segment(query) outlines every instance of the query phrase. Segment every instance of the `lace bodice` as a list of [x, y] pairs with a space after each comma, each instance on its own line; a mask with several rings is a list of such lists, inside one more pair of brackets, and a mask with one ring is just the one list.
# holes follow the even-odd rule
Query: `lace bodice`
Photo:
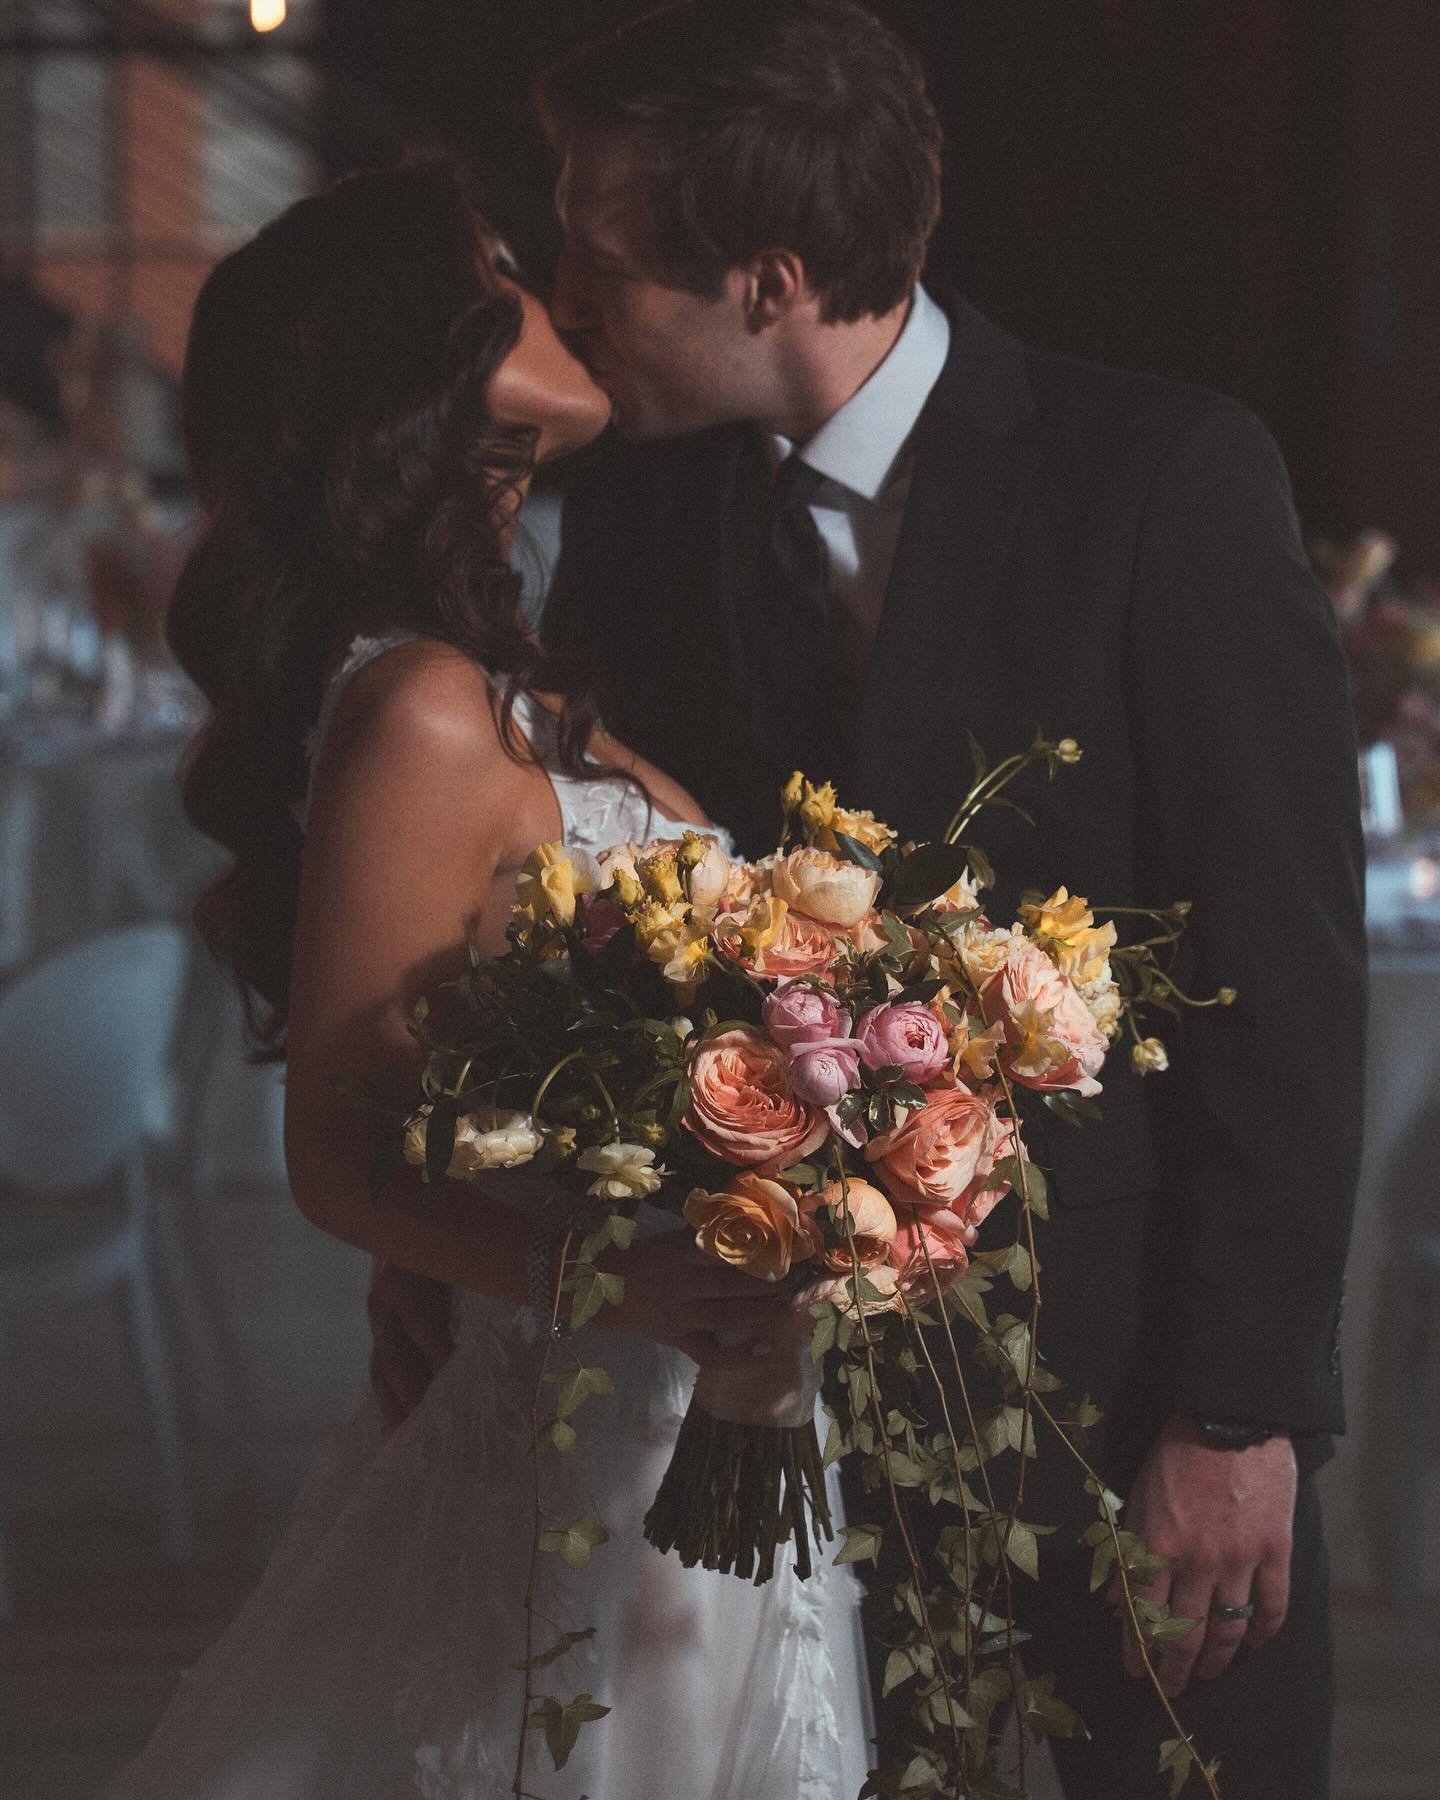
[[[674, 818], [655, 806], [638, 787], [597, 771], [594, 776], [572, 776], [560, 770], [556, 753], [557, 724], [553, 716], [529, 694], [519, 695], [514, 706], [513, 719], [551, 781], [562, 818], [563, 842], [569, 847], [596, 852], [623, 842], [643, 842], [655, 836], [675, 836], [687, 829], [701, 829], [720, 839], [728, 854], [734, 846], [727, 831], [695, 820]], [[327, 685], [317, 723], [307, 739], [306, 748], [313, 776], [344, 688], [361, 669], [400, 644], [417, 641], [419, 633], [396, 631], [377, 636], [356, 636]], [[295, 812], [303, 830], [309, 796]]]

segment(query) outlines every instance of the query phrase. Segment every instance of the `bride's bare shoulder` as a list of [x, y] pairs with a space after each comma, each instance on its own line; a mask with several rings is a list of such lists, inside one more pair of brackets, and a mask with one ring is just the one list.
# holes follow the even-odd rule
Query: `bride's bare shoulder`
[[398, 744], [444, 757], [501, 756], [493, 687], [484, 670], [454, 646], [430, 639], [418, 638], [397, 644], [369, 661], [344, 683], [326, 733], [326, 756], [382, 741], [392, 749]]

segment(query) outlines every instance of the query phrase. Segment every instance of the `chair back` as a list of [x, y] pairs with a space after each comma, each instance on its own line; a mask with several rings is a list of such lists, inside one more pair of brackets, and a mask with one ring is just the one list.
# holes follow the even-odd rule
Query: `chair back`
[[122, 927], [82, 941], [29, 970], [0, 993], [0, 1183], [37, 1192], [61, 1193], [94, 1186], [139, 1148], [155, 1115], [155, 1098], [170, 1082], [170, 1060], [188, 959], [188, 939], [178, 925], [163, 923]]

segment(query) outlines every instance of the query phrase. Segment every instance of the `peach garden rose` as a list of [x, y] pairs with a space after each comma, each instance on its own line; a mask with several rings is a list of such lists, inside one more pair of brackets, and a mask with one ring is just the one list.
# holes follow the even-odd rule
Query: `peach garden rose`
[[894, 1200], [923, 1207], [947, 1207], [967, 1224], [976, 1226], [995, 1206], [1003, 1189], [984, 1189], [1004, 1149], [1008, 1137], [997, 1112], [998, 1091], [992, 1088], [975, 1092], [960, 1085], [929, 1091], [925, 1107], [906, 1110], [903, 1121], [870, 1142], [864, 1153]]
[[793, 1262], [808, 1259], [819, 1241], [811, 1223], [805, 1218], [793, 1193], [781, 1183], [752, 1173], [736, 1173], [723, 1190], [713, 1193], [697, 1188], [688, 1196], [684, 1211], [685, 1220], [695, 1228], [697, 1245], [707, 1254], [759, 1279], [774, 1282], [785, 1278]]
[[690, 1068], [691, 1100], [684, 1124], [707, 1150], [735, 1165], [784, 1169], [823, 1144], [830, 1128], [825, 1113], [797, 1099], [792, 1087], [785, 1052], [752, 1028], [740, 1027], [707, 1040], [698, 1051]]

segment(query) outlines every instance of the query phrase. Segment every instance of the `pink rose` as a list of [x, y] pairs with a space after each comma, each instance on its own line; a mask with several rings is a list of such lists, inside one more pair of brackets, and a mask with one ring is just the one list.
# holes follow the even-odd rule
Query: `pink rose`
[[684, 1124], [707, 1150], [730, 1164], [781, 1169], [801, 1159], [824, 1143], [829, 1127], [824, 1114], [799, 1099], [792, 1086], [784, 1051], [747, 1026], [708, 1039], [697, 1052], [690, 1069], [691, 1100]]
[[849, 1013], [834, 996], [794, 981], [786, 981], [767, 997], [762, 1007], [762, 1020], [771, 1037], [785, 1049], [794, 1053], [806, 1046], [834, 1039], [849, 1038], [852, 1030], [852, 1021]]
[[863, 1063], [873, 1071], [888, 1066], [899, 1066], [905, 1079], [920, 1085], [935, 1077], [946, 1064], [949, 1054], [946, 1029], [926, 1005], [915, 1003], [877, 1005], [862, 1015], [854, 1030]]
[[792, 1088], [797, 1097], [814, 1106], [828, 1108], [836, 1106], [853, 1089], [860, 1085], [860, 1054], [853, 1040], [835, 1039], [815, 1046], [801, 1046], [791, 1053], [790, 1076]]
[[1087, 1098], [1102, 1091], [1098, 1077], [1110, 1045], [1078, 991], [1037, 944], [1017, 932], [1009, 938], [1004, 960], [980, 985], [980, 997], [988, 1022], [1002, 1024], [1007, 1042], [1001, 1058], [1007, 1074], [1018, 1084], [1041, 1091], [1073, 1090]]
[[966, 1224], [977, 1225], [997, 1203], [999, 1191], [984, 1193], [984, 1184], [991, 1175], [1006, 1137], [996, 1110], [997, 1088], [974, 1092], [962, 1086], [931, 1090], [924, 1107], [908, 1110], [902, 1122], [873, 1140], [864, 1151], [895, 1200], [925, 1207], [948, 1207]]
[[942, 1293], [964, 1275], [969, 1262], [969, 1249], [974, 1240], [974, 1227], [946, 1208], [900, 1207], [896, 1234], [889, 1247], [889, 1260], [900, 1276], [900, 1289], [907, 1301], [920, 1306], [934, 1299], [937, 1283]]

